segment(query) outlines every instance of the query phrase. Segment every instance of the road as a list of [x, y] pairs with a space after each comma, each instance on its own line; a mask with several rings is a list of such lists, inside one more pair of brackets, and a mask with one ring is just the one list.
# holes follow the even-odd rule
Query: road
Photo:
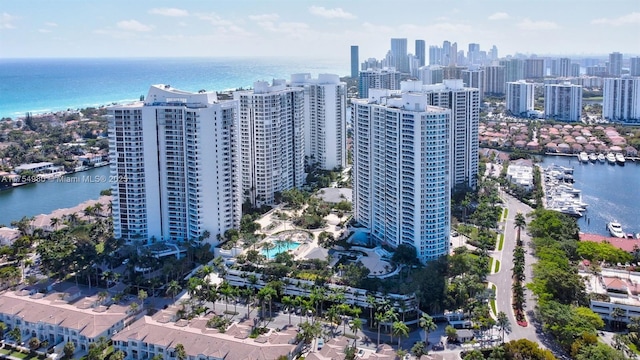
[[[501, 198], [505, 201], [505, 205], [508, 210], [508, 215], [506, 220], [502, 225], [504, 232], [504, 245], [502, 251], [497, 251], [493, 252], [492, 256], [501, 262], [499, 273], [488, 275], [487, 280], [496, 285], [496, 306], [498, 312], [502, 311], [508, 315], [511, 325], [512, 331], [506, 336], [507, 340], [524, 338], [541, 344], [542, 339], [536, 332], [535, 327], [532, 323], [535, 306], [535, 301], [530, 290], [525, 290], [526, 302], [525, 309], [529, 325], [526, 327], [519, 326], [516, 321], [511, 304], [512, 296], [511, 291], [512, 281], [513, 253], [516, 246], [517, 231], [515, 228], [515, 217], [517, 213], [521, 213], [526, 216], [533, 210], [530, 207], [507, 194], [501, 191]], [[521, 239], [525, 247], [525, 283], [531, 281], [532, 277], [532, 266], [536, 260], [531, 254], [530, 241], [532, 241], [524, 228], [521, 232]]]

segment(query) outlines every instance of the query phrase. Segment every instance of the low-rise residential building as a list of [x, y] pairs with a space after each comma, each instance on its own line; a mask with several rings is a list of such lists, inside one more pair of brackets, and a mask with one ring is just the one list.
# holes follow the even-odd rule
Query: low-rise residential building
[[530, 191], [533, 187], [533, 165], [531, 160], [520, 159], [515, 161], [510, 162], [507, 171], [507, 179], [513, 184], [521, 187], [528, 191]]
[[19, 174], [25, 171], [30, 171], [37, 174], [53, 173], [58, 172], [64, 169], [60, 166], [56, 166], [51, 162], [41, 162], [37, 163], [22, 164], [15, 167], [14, 171]]
[[25, 290], [15, 292], [9, 291], [0, 295], [0, 321], [4, 322], [9, 329], [16, 328], [20, 329], [22, 341], [26, 343], [29, 339], [36, 337], [41, 341], [47, 341], [51, 347], [69, 342], [73, 343], [77, 351], [88, 351], [89, 345], [102, 337], [109, 338], [118, 331], [124, 328], [126, 321], [132, 315], [127, 311], [128, 307], [118, 305], [104, 306], [98, 298], [91, 298], [77, 299], [78, 292], [72, 289], [64, 293], [56, 292], [47, 294], [35, 293]]
[[303, 344], [296, 341], [297, 331], [294, 327], [288, 327], [279, 331], [272, 330], [254, 339], [250, 337], [253, 320], [233, 324], [223, 333], [216, 329], [207, 326], [208, 321], [215, 315], [209, 315], [188, 320], [178, 320], [176, 316], [177, 307], [173, 307], [166, 310], [160, 311], [152, 316], [145, 316], [114, 336], [112, 340], [115, 349], [123, 351], [126, 359], [150, 359], [157, 355], [161, 355], [166, 359], [176, 359], [176, 347], [181, 344], [189, 360], [270, 360], [285, 356], [291, 360], [300, 350]]

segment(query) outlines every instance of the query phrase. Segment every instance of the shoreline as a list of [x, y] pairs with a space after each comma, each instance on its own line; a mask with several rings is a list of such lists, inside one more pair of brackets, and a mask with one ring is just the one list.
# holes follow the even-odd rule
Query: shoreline
[[87, 217], [84, 213], [84, 209], [90, 206], [93, 206], [98, 203], [101, 203], [103, 207], [101, 214], [96, 215], [104, 218], [111, 216], [108, 206], [113, 198], [112, 196], [102, 195], [96, 200], [87, 200], [69, 208], [59, 208], [48, 214], [40, 214], [34, 217], [30, 224], [32, 228], [39, 228], [48, 231], [56, 230], [60, 227], [53, 229], [51, 225], [51, 218], [57, 218], [62, 221], [64, 217], [73, 214], [79, 214], [78, 218], [86, 221]]

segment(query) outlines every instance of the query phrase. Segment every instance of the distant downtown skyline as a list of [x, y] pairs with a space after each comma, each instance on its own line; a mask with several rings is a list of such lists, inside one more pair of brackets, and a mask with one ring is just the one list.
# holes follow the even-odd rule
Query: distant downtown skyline
[[164, 0], [152, 2], [128, 2], [116, 0], [107, 3], [57, 2], [36, 0], [25, 2], [5, 2], [0, 17], [0, 43], [4, 57], [178, 57], [202, 56], [211, 57], [231, 56], [254, 57], [275, 56], [349, 60], [349, 45], [359, 45], [361, 58], [385, 56], [390, 38], [407, 38], [412, 53], [415, 39], [424, 39], [426, 47], [448, 40], [459, 44], [459, 49], [466, 49], [469, 43], [479, 44], [483, 51], [495, 44], [503, 55], [516, 53], [575, 57], [602, 56], [618, 50], [626, 57], [640, 54], [640, 41], [632, 41], [640, 31], [640, 11], [635, 0], [615, 0], [615, 6], [603, 6], [593, 1], [519, 1], [494, 0], [489, 2], [400, 0], [391, 5], [381, 2], [376, 6], [369, 1], [334, 2], [262, 1], [224, 2], [213, 4], [192, 0], [177, 3]]

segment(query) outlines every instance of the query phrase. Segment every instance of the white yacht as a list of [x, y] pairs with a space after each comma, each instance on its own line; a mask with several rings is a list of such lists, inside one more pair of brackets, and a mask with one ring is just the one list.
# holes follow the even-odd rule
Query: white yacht
[[596, 154], [595, 153], [591, 153], [588, 155], [589, 161], [594, 162], [596, 162], [598, 158]]
[[606, 160], [607, 160], [609, 164], [615, 165], [616, 163], [616, 158], [614, 154], [612, 153], [608, 153], [606, 156]]
[[618, 153], [615, 156], [617, 164], [624, 165], [626, 160], [622, 153]]
[[604, 154], [600, 153], [601, 154], [598, 154], [597, 158], [599, 162], [604, 163], [606, 160], [606, 158]]
[[584, 162], [585, 163], [589, 161], [588, 154], [585, 152], [580, 152], [578, 156], [580, 162]]
[[621, 238], [625, 238], [626, 236], [622, 229], [621, 224], [615, 221], [614, 221], [607, 223], [607, 227], [610, 233], [613, 237]]

